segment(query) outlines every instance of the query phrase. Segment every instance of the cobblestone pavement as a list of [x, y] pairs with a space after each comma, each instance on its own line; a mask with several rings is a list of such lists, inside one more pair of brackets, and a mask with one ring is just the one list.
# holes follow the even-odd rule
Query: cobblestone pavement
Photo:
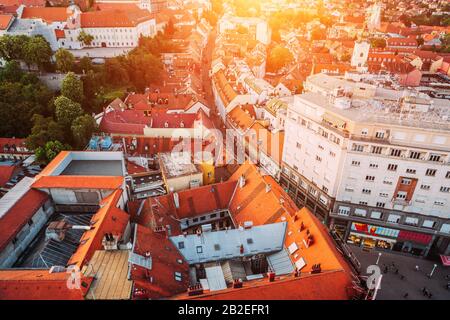
[[[372, 250], [368, 252], [357, 246], [349, 245], [350, 248], [358, 258], [361, 264], [361, 275], [371, 275], [366, 273], [367, 266], [376, 264], [379, 252], [381, 254], [378, 265], [380, 266], [383, 276], [381, 283], [381, 288], [378, 292], [376, 300], [421, 300], [425, 299], [438, 300], [450, 300], [450, 291], [445, 288], [445, 286], [449, 280], [444, 279], [446, 275], [450, 275], [450, 267], [444, 267], [441, 263], [391, 252]], [[430, 299], [422, 293], [424, 286], [433, 295]], [[428, 277], [435, 263], [438, 264], [431, 279]], [[383, 274], [384, 266], [388, 266], [389, 271]], [[414, 270], [416, 265], [419, 266], [419, 271]], [[398, 268], [398, 274], [394, 271]], [[406, 298], [403, 296], [408, 293]], [[395, 267], [391, 265], [394, 263]]]

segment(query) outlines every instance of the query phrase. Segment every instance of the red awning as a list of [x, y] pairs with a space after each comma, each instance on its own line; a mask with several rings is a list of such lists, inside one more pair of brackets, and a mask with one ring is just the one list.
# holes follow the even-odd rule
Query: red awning
[[440, 255], [441, 260], [444, 266], [450, 266], [450, 256], [448, 256]]
[[432, 236], [427, 234], [420, 233], [409, 231], [400, 230], [398, 237], [399, 240], [410, 241], [426, 245], [430, 243], [432, 239]]

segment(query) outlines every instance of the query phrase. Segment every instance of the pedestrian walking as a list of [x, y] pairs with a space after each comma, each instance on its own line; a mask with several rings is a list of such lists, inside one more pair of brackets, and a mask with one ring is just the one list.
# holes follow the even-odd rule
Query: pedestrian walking
[[432, 294], [430, 291], [428, 294], [428, 298], [431, 299], [432, 298]]
[[399, 274], [399, 269], [398, 268], [395, 270], [395, 274]]
[[407, 291], [403, 296], [405, 299], [409, 296], [409, 294]]
[[415, 271], [420, 271], [420, 269], [418, 265], [415, 266]]

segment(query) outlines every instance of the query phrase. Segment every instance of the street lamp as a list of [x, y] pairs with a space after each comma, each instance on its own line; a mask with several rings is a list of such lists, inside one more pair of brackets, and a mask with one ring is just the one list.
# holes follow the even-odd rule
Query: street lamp
[[380, 251], [378, 254], [378, 256], [376, 261], [376, 265], [378, 265], [380, 258], [382, 254]]
[[430, 274], [429, 273], [429, 278], [431, 278], [437, 266], [437, 264], [434, 264], [433, 268]]

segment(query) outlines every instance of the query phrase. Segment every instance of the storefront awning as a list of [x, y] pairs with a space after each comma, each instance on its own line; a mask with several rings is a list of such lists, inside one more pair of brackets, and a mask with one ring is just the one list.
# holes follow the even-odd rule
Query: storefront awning
[[427, 245], [431, 242], [432, 238], [432, 236], [427, 234], [420, 233], [409, 231], [401, 230], [398, 236], [398, 239], [401, 240], [405, 241], [409, 241], [425, 245]]
[[450, 266], [450, 256], [448, 256], [440, 255], [441, 260], [444, 266]]

